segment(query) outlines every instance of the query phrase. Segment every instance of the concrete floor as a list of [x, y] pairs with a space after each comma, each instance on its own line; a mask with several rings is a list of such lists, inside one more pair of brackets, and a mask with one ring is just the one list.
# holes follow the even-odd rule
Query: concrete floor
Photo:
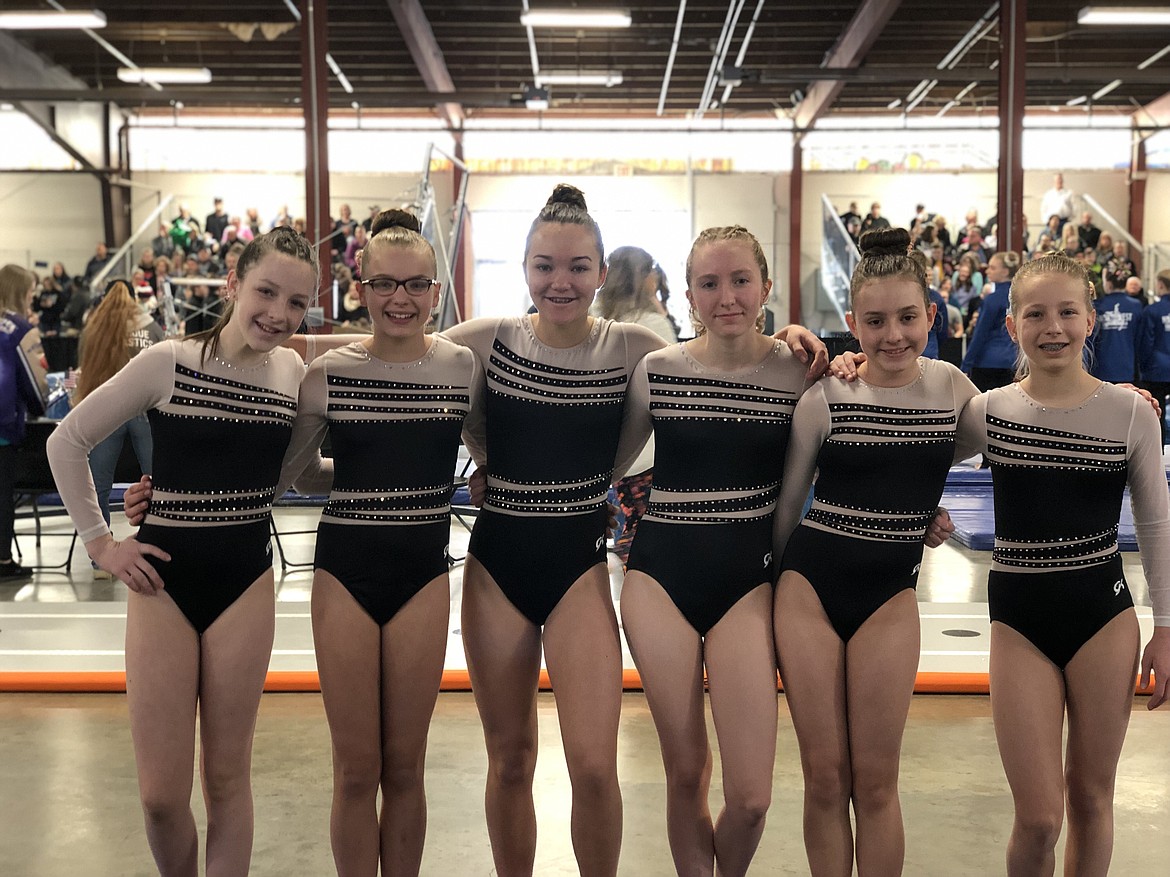
[[[67, 875], [148, 875], [154, 873], [142, 826], [123, 694], [0, 694], [0, 877], [63, 877]], [[907, 833], [906, 874], [932, 877], [1000, 874], [1013, 808], [999, 762], [986, 696], [918, 696], [913, 701], [903, 749], [902, 797]], [[318, 694], [266, 694], [262, 702], [255, 743], [256, 834], [253, 875], [321, 875], [333, 872], [328, 839], [331, 770], [328, 732]], [[487, 875], [493, 873], [481, 803], [486, 758], [478, 719], [470, 693], [442, 693], [432, 726], [427, 772], [430, 825], [422, 873], [429, 875]], [[1170, 845], [1170, 709], [1148, 714], [1144, 698], [1137, 698], [1121, 765], [1116, 800], [1116, 846], [1112, 873], [1125, 876], [1166, 874]], [[621, 874], [642, 877], [673, 874], [664, 827], [664, 780], [657, 740], [643, 694], [630, 692], [624, 697], [618, 754], [626, 815]], [[3, 644], [31, 636], [77, 646], [76, 634], [55, 621], [50, 610], [91, 609], [108, 620], [126, 599], [123, 585], [91, 581], [87, 566], [76, 564], [73, 574], [41, 573], [30, 583], [0, 585], [0, 670], [12, 669], [14, 661], [51, 660]], [[540, 824], [537, 875], [576, 874], [569, 837], [569, 793], [552, 695], [539, 696], [540, 751], [535, 792]], [[807, 874], [800, 829], [802, 784], [791, 722], [781, 695], [778, 754], [769, 822], [752, 875]], [[986, 554], [949, 545], [926, 555], [918, 595], [923, 612], [925, 653], [928, 612], [954, 604], [985, 617]], [[310, 583], [307, 572], [291, 572], [281, 581], [278, 612], [304, 613]], [[312, 510], [280, 511], [282, 531], [311, 526]], [[1139, 604], [1146, 602], [1140, 568], [1131, 554], [1125, 566]], [[284, 545], [299, 558], [310, 554], [308, 537], [291, 537]], [[35, 631], [20, 628], [26, 611], [42, 612]], [[453, 619], [457, 619], [462, 576], [453, 574]], [[454, 526], [452, 551], [461, 554], [467, 538]], [[46, 540], [45, 554], [60, 558], [63, 543]], [[717, 811], [721, 788], [716, 769], [711, 803]], [[202, 828], [201, 800], [197, 792], [193, 801]]]
[[[0, 694], [0, 728], [4, 728], [0, 774], [0, 873], [25, 877], [63, 877], [67, 875], [147, 875], [155, 873], [142, 829], [123, 695]], [[907, 832], [906, 875], [973, 877], [1003, 873], [1003, 853], [1012, 818], [1011, 800], [998, 762], [987, 698], [965, 696], [919, 696], [914, 699], [906, 734], [902, 771], [902, 796]], [[271, 693], [263, 699], [255, 742], [256, 834], [252, 874], [278, 876], [331, 874], [332, 863], [327, 834], [330, 797], [329, 741], [319, 696]], [[422, 872], [428, 875], [488, 875], [493, 873], [480, 799], [485, 760], [479, 723], [470, 693], [444, 693], [438, 700], [428, 755], [429, 830]], [[1112, 873], [1126, 877], [1163, 874], [1170, 855], [1170, 712], [1146, 713], [1143, 701], [1137, 701], [1120, 769], [1116, 810], [1117, 836]], [[664, 829], [664, 779], [655, 735], [643, 695], [631, 693], [623, 701], [619, 768], [626, 812], [621, 874], [642, 877], [673, 874]], [[569, 797], [552, 696], [541, 694], [539, 712], [541, 750], [535, 788], [540, 827], [536, 874], [576, 874], [568, 832]], [[751, 873], [755, 875], [807, 874], [800, 832], [801, 782], [794, 737], [781, 696], [779, 746], [769, 823]], [[716, 773], [711, 796], [717, 807], [719, 784]], [[198, 794], [195, 808], [203, 828]]]

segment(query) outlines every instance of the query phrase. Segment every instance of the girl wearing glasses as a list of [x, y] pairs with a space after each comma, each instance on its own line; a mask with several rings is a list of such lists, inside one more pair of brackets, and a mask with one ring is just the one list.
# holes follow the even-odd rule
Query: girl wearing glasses
[[[316, 469], [321, 441], [328, 428], [334, 452], [334, 483], [318, 527], [312, 597], [312, 619], [320, 683], [333, 744], [334, 776], [331, 840], [337, 870], [346, 874], [396, 874], [418, 874], [424, 846], [426, 807], [423, 773], [428, 730], [444, 667], [450, 599], [447, 555], [450, 497], [463, 422], [480, 382], [475, 357], [470, 350], [424, 331], [439, 300], [435, 252], [420, 232], [419, 219], [398, 209], [379, 214], [362, 257], [361, 299], [370, 316], [374, 335], [327, 352], [312, 363], [303, 381], [286, 472]], [[376, 809], [379, 789], [383, 799], [381, 815]]]

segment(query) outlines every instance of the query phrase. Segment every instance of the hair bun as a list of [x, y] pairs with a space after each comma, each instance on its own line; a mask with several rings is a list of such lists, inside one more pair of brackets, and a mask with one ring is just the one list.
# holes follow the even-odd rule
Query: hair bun
[[862, 257], [901, 256], [907, 256], [911, 241], [910, 235], [905, 229], [897, 228], [883, 228], [869, 231], [862, 235], [860, 239], [859, 249]]
[[558, 203], [570, 205], [587, 212], [587, 207], [585, 197], [582, 191], [576, 187], [569, 184], [561, 183], [555, 187], [545, 206], [551, 206]]
[[417, 216], [407, 211], [401, 209], [391, 208], [378, 213], [371, 224], [371, 236], [375, 235], [382, 231], [392, 228], [404, 228], [421, 234], [421, 223]]

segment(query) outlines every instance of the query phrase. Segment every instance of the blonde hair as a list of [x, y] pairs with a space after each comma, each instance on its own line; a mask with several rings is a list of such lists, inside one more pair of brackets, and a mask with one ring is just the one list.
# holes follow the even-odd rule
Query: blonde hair
[[1168, 293], [1170, 293], [1170, 269], [1164, 269], [1156, 275], [1155, 280], [1156, 284], [1160, 284], [1163, 289]]
[[29, 291], [36, 281], [35, 275], [23, 267], [10, 263], [0, 268], [0, 312], [11, 312], [23, 317], [27, 316]]
[[112, 284], [88, 320], [81, 336], [79, 362], [80, 374], [73, 402], [79, 402], [117, 373], [130, 360], [129, 339], [133, 324], [141, 312], [126, 282], [119, 280]]
[[1004, 251], [993, 254], [989, 262], [998, 259], [1009, 273], [1009, 278], [1014, 278], [1020, 268], [1022, 261], [1020, 254], [1014, 251]]
[[[702, 230], [693, 243], [685, 264], [685, 277], [689, 291], [693, 277], [693, 265], [696, 252], [700, 246], [724, 241], [745, 243], [750, 247], [761, 273], [761, 285], [769, 281], [769, 274], [767, 260], [760, 242], [751, 232], [741, 225], [720, 227], [712, 227]], [[706, 326], [701, 322], [692, 304], [689, 312], [689, 316], [698, 337], [706, 333]], [[756, 320], [757, 331], [762, 331], [765, 324], [765, 316], [762, 305]]]

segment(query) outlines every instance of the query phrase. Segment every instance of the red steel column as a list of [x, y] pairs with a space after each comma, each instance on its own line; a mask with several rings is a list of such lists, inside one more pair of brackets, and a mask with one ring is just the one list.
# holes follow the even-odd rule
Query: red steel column
[[797, 132], [794, 136], [789, 192], [789, 276], [788, 280], [789, 294], [789, 323], [796, 324], [801, 323], [802, 306], [801, 281], [801, 233], [803, 152], [801, 142], [801, 133]]
[[1026, 102], [1026, 0], [1001, 0], [999, 12], [999, 129], [1000, 139], [998, 181], [998, 240], [1000, 249], [1022, 251], [1025, 228], [1023, 222], [1023, 180], [1022, 153], [1023, 121]]
[[[1147, 178], [1147, 155], [1144, 136], [1138, 132], [1133, 133], [1134, 140], [1128, 176], [1129, 202], [1128, 227], [1130, 234], [1140, 242], [1144, 243], [1144, 219]], [[1142, 252], [1130, 253], [1140, 271], [1143, 267], [1141, 263]]]
[[323, 307], [325, 319], [333, 319], [331, 256], [331, 241], [325, 239], [332, 230], [329, 214], [328, 113], [329, 106], [328, 71], [325, 59], [328, 49], [327, 20], [327, 0], [300, 0], [301, 20], [302, 100], [305, 119], [306, 151], [305, 181], [306, 193], [306, 234], [311, 241], [318, 242], [318, 254], [322, 268], [319, 289], [319, 304]]

